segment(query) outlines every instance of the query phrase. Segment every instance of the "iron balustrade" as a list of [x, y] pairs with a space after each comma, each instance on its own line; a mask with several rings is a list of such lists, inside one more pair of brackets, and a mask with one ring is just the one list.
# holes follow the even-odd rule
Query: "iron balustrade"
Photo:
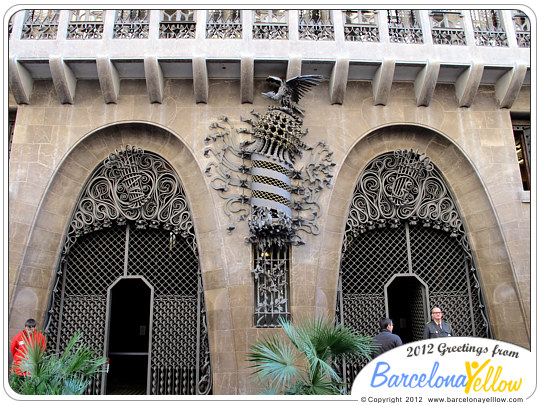
[[253, 39], [264, 39], [283, 40], [289, 38], [288, 15], [288, 10], [254, 10], [253, 35]]
[[473, 24], [475, 39], [475, 44], [478, 46], [508, 46], [508, 39], [501, 20], [499, 10], [471, 10], [470, 12]]
[[[344, 41], [371, 42], [381, 42], [381, 29], [388, 29], [389, 42], [412, 44], [424, 43], [424, 33], [418, 17], [422, 13], [427, 13], [431, 22], [431, 34], [435, 45], [468, 45], [468, 41], [475, 46], [509, 46], [507, 34], [504, 30], [503, 17], [499, 10], [477, 10], [471, 11], [474, 28], [473, 37], [468, 39], [463, 26], [463, 13], [457, 10], [343, 10]], [[103, 39], [106, 15], [105, 10], [26, 10], [20, 34], [21, 39], [32, 40], [53, 40], [63, 34], [69, 39]], [[195, 21], [196, 10], [158, 10], [160, 17], [155, 20], [159, 25], [157, 31], [160, 39], [195, 39], [197, 23], [205, 24], [206, 39], [241, 39], [245, 19], [241, 10], [208, 10], [206, 22]], [[291, 10], [253, 10], [252, 39], [290, 40], [288, 16]], [[300, 10], [298, 16], [299, 40], [336, 40], [332, 18], [332, 10]], [[122, 39], [149, 39], [151, 22], [149, 18], [151, 10], [116, 10], [113, 32], [113, 38]], [[526, 14], [518, 10], [512, 10], [512, 20], [505, 24], [513, 24], [518, 46], [530, 48], [530, 21]], [[64, 12], [71, 12], [65, 33], [59, 33], [59, 15]], [[388, 21], [387, 27], [380, 27], [377, 20], [379, 14]], [[11, 39], [13, 26], [13, 15], [8, 24], [8, 32]]]
[[390, 42], [413, 44], [420, 44], [424, 42], [422, 31], [417, 15], [418, 11], [414, 10], [388, 10], [388, 22]]
[[70, 20], [68, 26], [67, 39], [80, 39], [84, 40], [89, 39], [103, 39], [104, 22], [103, 17], [104, 10], [71, 10]]
[[348, 10], [343, 11], [345, 40], [348, 41], [375, 42], [379, 42], [378, 14], [376, 10]]
[[185, 39], [191, 39], [195, 38], [196, 29], [195, 10], [160, 10], [161, 13], [159, 29], [159, 37], [162, 38]]
[[335, 40], [334, 27], [331, 17], [331, 10], [299, 10], [299, 39], [304, 40]]

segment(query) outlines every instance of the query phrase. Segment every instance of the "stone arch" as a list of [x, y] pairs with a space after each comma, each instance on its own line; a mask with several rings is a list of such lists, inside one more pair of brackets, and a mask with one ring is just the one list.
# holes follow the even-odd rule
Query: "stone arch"
[[[323, 292], [328, 305], [328, 310], [332, 311], [336, 295], [343, 237], [347, 216], [355, 185], [364, 167], [374, 158], [384, 153], [400, 149], [412, 149], [426, 154], [439, 169], [446, 179], [453, 193], [467, 230], [478, 267], [478, 272], [483, 290], [494, 338], [501, 338], [505, 330], [515, 330], [520, 327], [527, 335], [525, 314], [521, 305], [518, 289], [509, 255], [501, 229], [491, 201], [479, 174], [464, 152], [452, 140], [429, 128], [412, 125], [393, 125], [376, 129], [361, 137], [349, 151], [339, 169], [337, 175], [329, 205], [335, 215], [329, 215], [326, 227], [329, 231], [325, 232], [318, 281], [319, 293]], [[504, 317], [505, 307], [521, 315], [521, 319], [511, 319]], [[505, 292], [506, 302], [500, 301], [502, 288]], [[489, 234], [489, 243], [485, 242]], [[329, 284], [335, 288], [328, 289]]]
[[[171, 165], [178, 175], [185, 189], [188, 201], [198, 200], [198, 204], [190, 204], [199, 253], [201, 270], [204, 284], [210, 335], [210, 346], [213, 351], [216, 331], [214, 328], [232, 330], [232, 324], [227, 294], [223, 285], [217, 285], [215, 281], [224, 270], [221, 266], [220, 250], [215, 248], [222, 245], [218, 235], [212, 199], [202, 197], [210, 194], [205, 185], [204, 175], [191, 151], [179, 136], [166, 129], [147, 123], [130, 122], [102, 127], [82, 137], [79, 142], [73, 145], [59, 164], [46, 189], [32, 225], [28, 243], [26, 247], [12, 301], [9, 322], [14, 325], [24, 324], [29, 312], [34, 313], [37, 320], [44, 320], [56, 269], [60, 259], [62, 246], [71, 216], [78, 196], [88, 177], [92, 172], [111, 152], [123, 145], [134, 145], [159, 155]], [[35, 297], [29, 305], [28, 290], [32, 291]], [[220, 373], [219, 364], [213, 369], [214, 373]]]

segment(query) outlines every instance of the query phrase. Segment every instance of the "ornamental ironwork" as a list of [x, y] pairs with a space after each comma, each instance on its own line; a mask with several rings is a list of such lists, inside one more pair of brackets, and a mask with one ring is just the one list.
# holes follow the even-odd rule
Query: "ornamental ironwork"
[[501, 20], [499, 10], [470, 10], [475, 38], [475, 44], [478, 46], [508, 46], [508, 39]]
[[103, 17], [104, 10], [70, 10], [70, 20], [68, 25], [67, 36], [68, 39], [102, 39], [104, 26]]
[[208, 14], [206, 28], [206, 38], [219, 39], [238, 39], [242, 38], [241, 10], [208, 10]]
[[304, 40], [335, 40], [334, 28], [331, 16], [331, 10], [299, 10], [299, 39]]
[[58, 31], [59, 17], [60, 10], [27, 10], [25, 16], [22, 32], [22, 39], [48, 39], [46, 40], [56, 39]]
[[288, 10], [254, 10], [253, 35], [253, 39], [271, 39], [275, 40], [288, 39], [289, 32], [288, 23]]
[[529, 18], [526, 14], [519, 10], [513, 10], [513, 20], [517, 38], [518, 46], [523, 47], [530, 48], [531, 38], [531, 27]]
[[149, 10], [117, 10], [114, 26], [113, 34], [113, 38], [124, 39], [147, 39], [149, 34]]
[[465, 33], [463, 25], [463, 17], [460, 11], [453, 10], [432, 10], [429, 15], [430, 17], [432, 28], [432, 35], [434, 44], [453, 45], [467, 45]]
[[388, 22], [390, 42], [413, 44], [419, 44], [423, 43], [423, 36], [421, 27], [417, 16], [418, 10], [388, 10]]
[[176, 10], [161, 10], [161, 17], [159, 25], [159, 38], [187, 39], [191, 39], [195, 38], [196, 31], [195, 10], [180, 9]]
[[245, 240], [255, 246], [254, 275], [257, 301], [255, 312], [256, 326], [276, 326], [279, 315], [288, 315], [288, 266], [289, 246], [305, 244], [303, 234], [317, 235], [319, 231], [318, 220], [321, 215], [321, 208], [318, 200], [324, 188], [330, 187], [333, 167], [332, 153], [323, 141], [309, 147], [302, 139], [308, 132], [302, 128], [303, 121], [300, 117], [304, 110], [297, 105], [300, 98], [312, 87], [320, 83], [322, 76], [309, 75], [296, 77], [286, 81], [273, 77], [267, 78], [277, 89], [263, 95], [279, 102], [281, 106], [270, 106], [264, 114], [252, 111], [253, 118], [242, 118], [242, 122], [249, 124], [251, 128], [236, 128], [233, 122], [224, 116], [211, 125], [212, 133], [204, 141], [213, 144], [205, 149], [205, 155], [215, 159], [206, 166], [206, 174], [211, 177], [210, 184], [225, 201], [224, 211], [229, 219], [228, 232], [233, 232], [238, 221], [247, 221], [250, 234]]
[[[212, 389], [212, 377], [205, 301], [196, 240], [189, 205], [179, 178], [167, 161], [154, 154], [132, 146], [125, 146], [110, 154], [94, 172], [86, 184], [74, 210], [65, 241], [60, 263], [53, 286], [45, 329], [48, 335], [48, 351], [61, 352], [74, 332], [81, 331], [90, 347], [108, 356], [108, 320], [111, 304], [108, 292], [116, 283], [126, 279], [141, 278], [152, 288], [153, 293], [150, 305], [151, 327], [148, 350], [148, 366], [146, 390], [140, 393], [160, 395], [181, 395], [210, 394]], [[105, 394], [107, 373], [93, 380], [86, 394]]]
[[[393, 317], [391, 285], [398, 279], [407, 281], [406, 291], [401, 290], [397, 305], [408, 313], [406, 330], [412, 341], [422, 339], [423, 325], [429, 319], [429, 308], [437, 306], [445, 309], [445, 319], [453, 324], [457, 336], [492, 337], [475, 262], [465, 227], [449, 187], [439, 171], [426, 155], [410, 150], [398, 150], [381, 155], [370, 162], [359, 177], [350, 206], [343, 243], [336, 308], [336, 319], [363, 335], [372, 336], [379, 332], [377, 323], [381, 317]], [[367, 361], [347, 359], [341, 364], [335, 365], [349, 385]]]
[[377, 42], [379, 41], [378, 13], [374, 10], [343, 10], [344, 22], [344, 33], [346, 41]]

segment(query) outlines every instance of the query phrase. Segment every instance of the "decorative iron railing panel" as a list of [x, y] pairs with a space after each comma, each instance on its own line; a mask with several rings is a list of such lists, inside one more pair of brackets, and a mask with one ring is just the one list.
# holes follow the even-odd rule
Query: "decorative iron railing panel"
[[523, 47], [530, 48], [531, 40], [531, 26], [530, 21], [527, 15], [519, 10], [513, 10], [513, 20], [517, 39], [519, 47]]
[[464, 27], [463, 26], [462, 15], [459, 11], [451, 10], [435, 10], [430, 12], [430, 16], [432, 27], [432, 35], [434, 44], [451, 45], [467, 45]]
[[[93, 349], [106, 353], [106, 321], [109, 311], [108, 292], [117, 281], [126, 277], [141, 277], [153, 288], [151, 341], [149, 351], [151, 360], [148, 393], [161, 395], [176, 394], [210, 394], [212, 386], [210, 355], [204, 297], [197, 247], [189, 207], [179, 179], [168, 163], [157, 156], [137, 148], [128, 147], [114, 152], [96, 169], [85, 187], [77, 204], [64, 245], [64, 252], [52, 293], [46, 330], [52, 352], [61, 352], [72, 335], [78, 330], [84, 332], [84, 339]], [[93, 381], [88, 394], [103, 394], [100, 378]]]
[[299, 10], [299, 39], [304, 40], [335, 40], [334, 28], [331, 17], [330, 10]]
[[195, 10], [187, 10], [180, 9], [176, 10], [161, 10], [161, 18], [159, 26], [159, 37], [162, 38], [185, 39], [191, 39], [195, 38], [196, 31]]
[[[427, 308], [437, 306], [445, 309], [445, 318], [452, 323], [457, 336], [492, 337], [474, 261], [466, 233], [449, 189], [441, 175], [427, 157], [412, 151], [396, 151], [381, 155], [368, 164], [360, 176], [351, 202], [343, 244], [336, 312], [336, 319], [363, 335], [374, 336], [378, 331], [378, 319], [389, 316], [389, 286], [396, 275], [414, 277], [427, 287], [409, 287], [407, 307], [411, 317], [411, 335], [414, 341], [422, 338], [423, 326], [428, 319]], [[349, 360], [336, 366], [349, 385], [367, 360]]]
[[25, 39], [53, 40], [57, 38], [60, 10], [27, 10], [26, 13], [21, 38]]
[[124, 39], [147, 39], [149, 34], [149, 10], [117, 10], [114, 28], [113, 38]]
[[288, 10], [254, 10], [253, 37], [255, 39], [263, 39], [284, 40], [288, 39], [289, 32], [287, 19], [288, 15]]
[[377, 42], [379, 41], [378, 13], [374, 10], [348, 10], [343, 11], [344, 21], [344, 33], [346, 41]]
[[67, 34], [67, 39], [102, 39], [103, 35], [104, 25], [103, 16], [104, 10], [71, 10], [70, 22], [69, 22]]
[[419, 44], [423, 43], [423, 37], [422, 30], [417, 17], [417, 10], [388, 10], [388, 22], [390, 42], [413, 44]]
[[206, 29], [206, 38], [219, 39], [238, 39], [242, 38], [242, 33], [241, 10], [208, 10], [208, 15]]
[[472, 10], [470, 11], [473, 24], [475, 39], [475, 44], [478, 46], [508, 46], [508, 39], [501, 20], [498, 10]]

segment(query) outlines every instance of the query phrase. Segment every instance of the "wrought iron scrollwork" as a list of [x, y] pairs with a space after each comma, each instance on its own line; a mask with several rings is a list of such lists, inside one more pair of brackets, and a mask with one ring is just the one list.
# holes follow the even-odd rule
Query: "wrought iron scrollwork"
[[276, 326], [278, 317], [288, 315], [288, 279], [289, 245], [304, 245], [303, 233], [315, 235], [319, 233], [318, 220], [321, 215], [321, 208], [318, 201], [322, 191], [331, 185], [333, 166], [332, 153], [323, 141], [309, 147], [302, 139], [308, 132], [302, 128], [303, 122], [299, 115], [304, 112], [297, 104], [303, 94], [322, 80], [321, 76], [301, 76], [285, 81], [270, 76], [269, 81], [276, 86], [276, 91], [262, 94], [279, 102], [281, 106], [270, 106], [264, 114], [252, 112], [254, 118], [240, 119], [251, 128], [238, 128], [226, 117], [222, 117], [210, 127], [212, 132], [204, 141], [213, 144], [205, 149], [205, 155], [215, 159], [206, 166], [206, 175], [211, 177], [210, 184], [225, 201], [224, 210], [230, 221], [227, 229], [231, 233], [236, 227], [236, 222], [248, 220], [250, 234], [245, 240], [255, 246], [255, 260], [253, 273], [256, 289], [255, 326]]
[[431, 226], [449, 231], [454, 238], [459, 234], [464, 235], [464, 229], [452, 197], [447, 187], [435, 170], [429, 158], [424, 154], [419, 154], [411, 150], [400, 150], [383, 156], [370, 164], [361, 175], [356, 187], [347, 224], [353, 232], [360, 233], [384, 224], [393, 225], [400, 221], [405, 220], [416, 222], [420, 221], [424, 226]]
[[[445, 308], [447, 319], [454, 323], [456, 333], [460, 336], [491, 337], [491, 331], [475, 261], [467, 233], [450, 189], [440, 172], [427, 156], [411, 150], [395, 150], [381, 155], [370, 161], [359, 177], [349, 210], [343, 243], [335, 318], [363, 334], [370, 335], [377, 333], [377, 320], [386, 314], [389, 304], [385, 291], [394, 276], [413, 276], [422, 280], [429, 292], [424, 299], [419, 290], [408, 291], [408, 305], [416, 320], [426, 316], [425, 307], [439, 306]], [[351, 359], [344, 362], [341, 373], [349, 383], [365, 364]], [[422, 339], [422, 327], [411, 328], [413, 340]]]
[[84, 193], [79, 200], [68, 231], [68, 240], [64, 247], [64, 256], [68, 253], [70, 247], [79, 236], [98, 229], [110, 227], [112, 223], [123, 224], [133, 220], [138, 228], [161, 227], [190, 240], [194, 249], [194, 241], [193, 226], [186, 198], [179, 180], [171, 171], [166, 162], [154, 155], [129, 145], [110, 154], [94, 174]]
[[[212, 389], [212, 376], [205, 300], [196, 239], [189, 205], [180, 179], [168, 162], [153, 153], [128, 145], [113, 152], [97, 167], [87, 182], [75, 207], [64, 244], [63, 252], [51, 295], [46, 330], [49, 335], [49, 350], [61, 351], [68, 337], [76, 330], [85, 331], [86, 338], [95, 350], [105, 350], [107, 299], [108, 290], [119, 278], [142, 277], [153, 287], [152, 313], [152, 335], [149, 345], [150, 357], [148, 393], [161, 395], [176, 394], [209, 394]], [[89, 394], [100, 394], [102, 389], [97, 379]]]

